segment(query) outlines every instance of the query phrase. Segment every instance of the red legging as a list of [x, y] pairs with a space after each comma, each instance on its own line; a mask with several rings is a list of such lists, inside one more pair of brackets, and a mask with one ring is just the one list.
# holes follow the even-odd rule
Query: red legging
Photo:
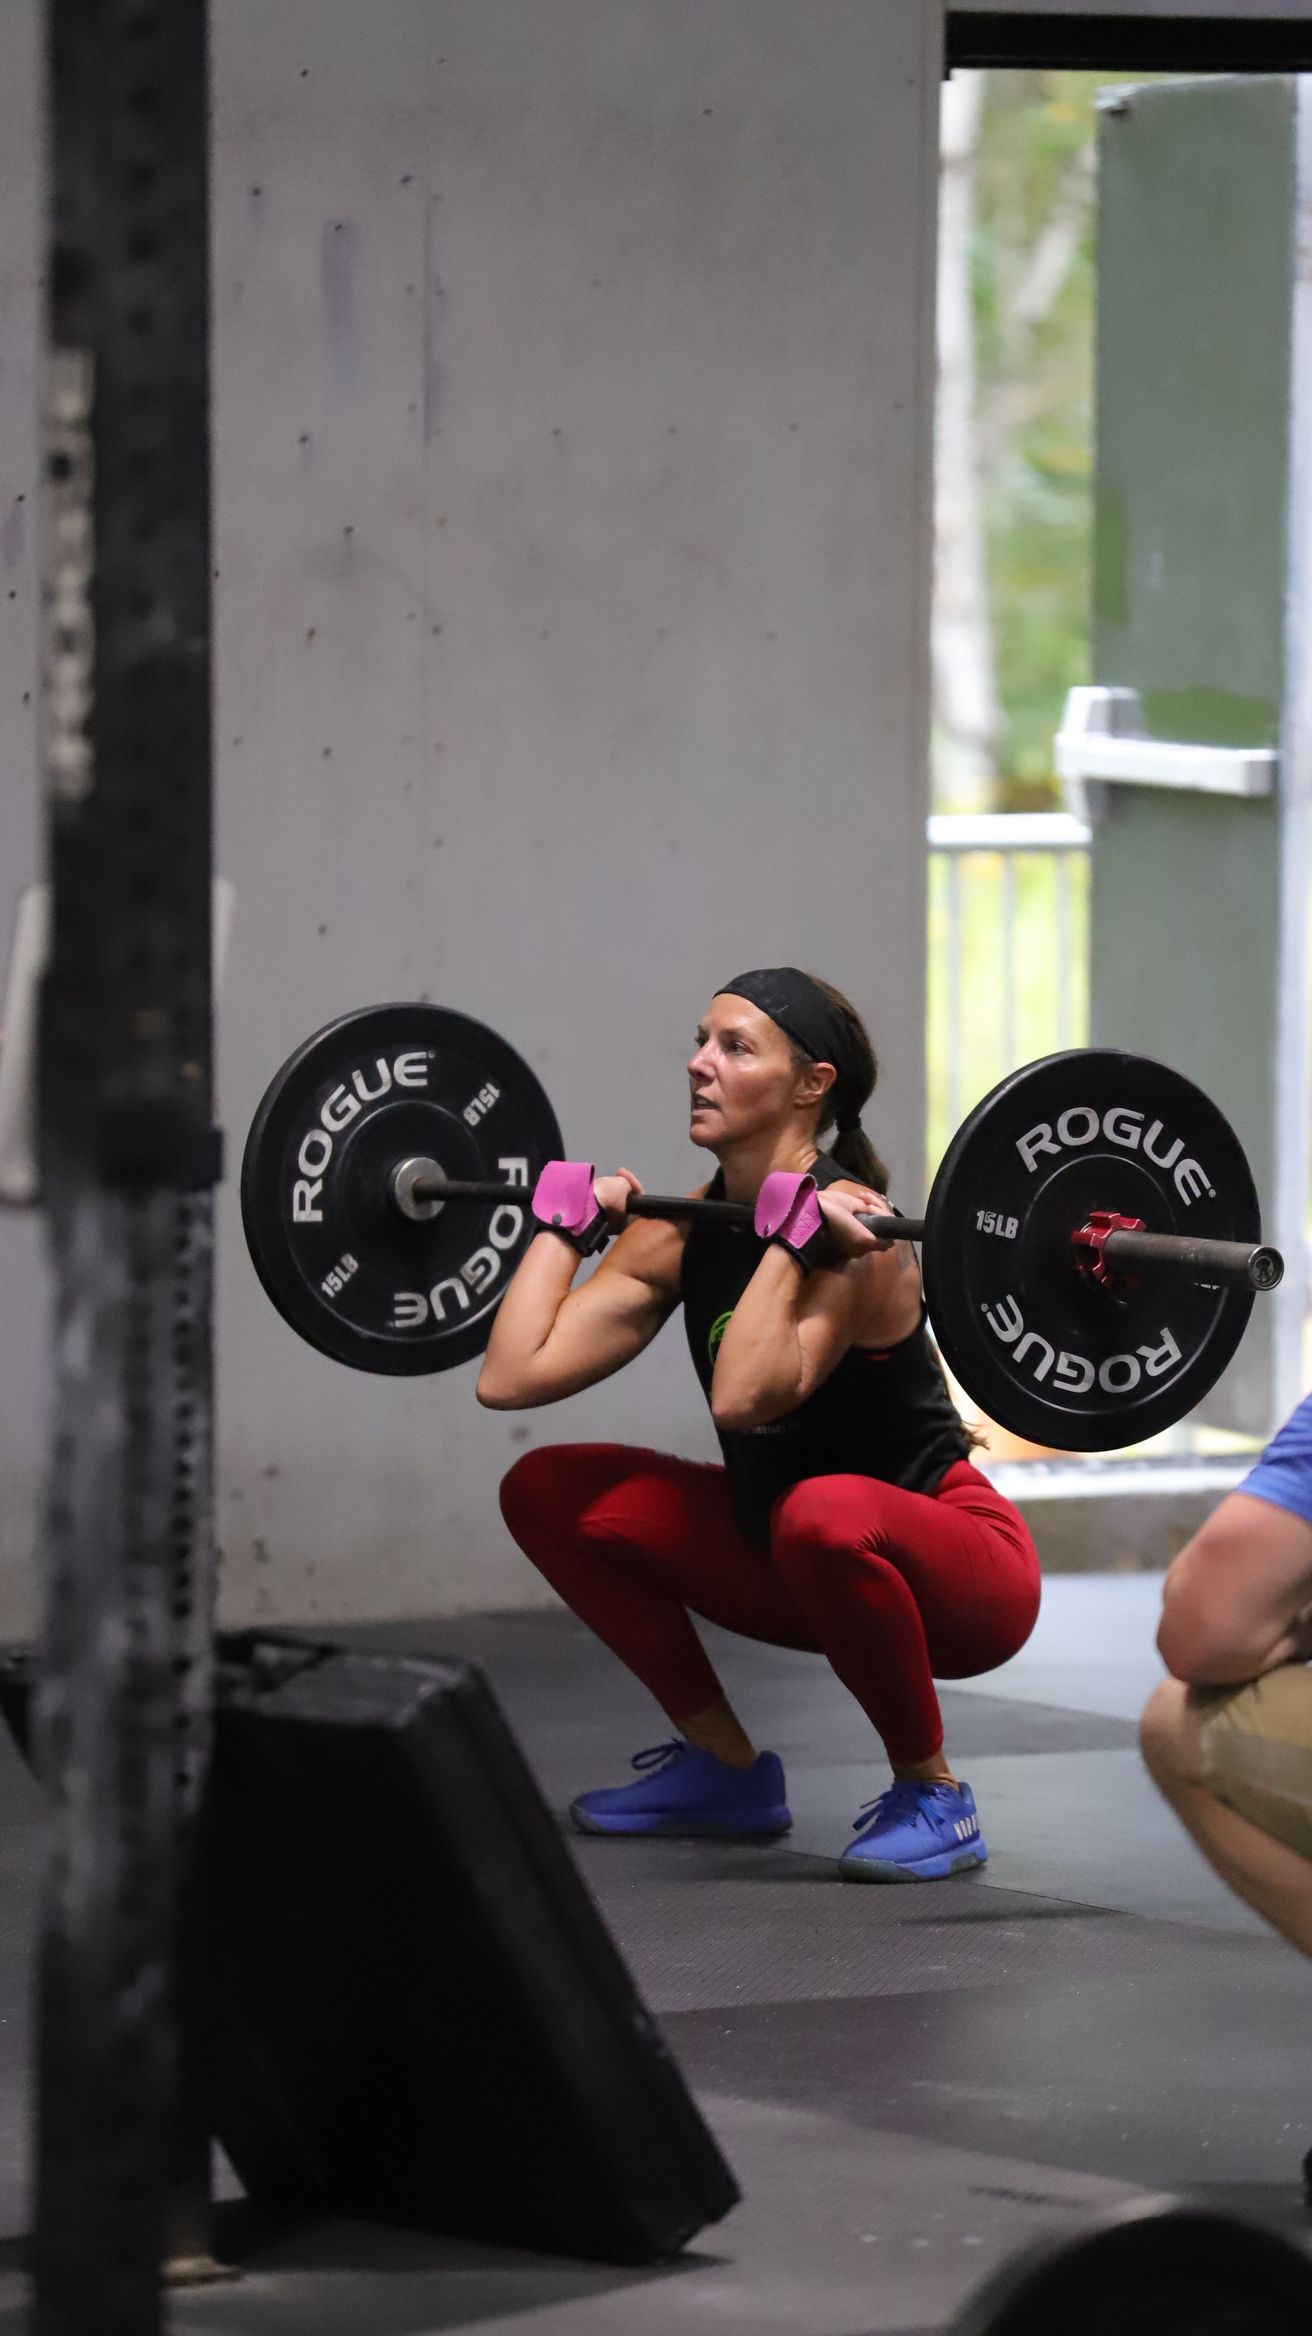
[[1038, 1557], [1021, 1515], [969, 1462], [954, 1463], [930, 1497], [857, 1474], [807, 1478], [782, 1495], [773, 1507], [768, 1550], [747, 1540], [735, 1524], [724, 1470], [646, 1450], [609, 1445], [567, 1445], [530, 1451], [501, 1483], [502, 1512], [514, 1539], [569, 1606], [638, 1677], [677, 1725], [707, 1708], [722, 1691], [688, 1612], [753, 1639], [823, 1654], [871, 1720], [894, 1765], [912, 1765], [936, 1756], [944, 1737], [933, 1677], [972, 1677], [1002, 1664], [1026, 1642], [1037, 1616], [1040, 1590]]

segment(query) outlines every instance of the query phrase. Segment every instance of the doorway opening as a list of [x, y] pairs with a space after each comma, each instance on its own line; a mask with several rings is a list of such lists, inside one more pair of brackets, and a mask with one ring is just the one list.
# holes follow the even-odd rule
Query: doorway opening
[[[929, 881], [928, 1174], [963, 1116], [1011, 1068], [1062, 1048], [1104, 1042], [1091, 980], [1091, 890], [1097, 849], [1084, 791], [1061, 782], [1056, 744], [1069, 692], [1110, 678], [1096, 669], [1096, 569], [1107, 557], [1096, 523], [1100, 151], [1109, 116], [1134, 108], [1136, 91], [1197, 88], [1212, 59], [1150, 44], [1143, 65], [1117, 71], [1069, 39], [1055, 62], [1025, 62], [1013, 15], [971, 13], [976, 61], [952, 72], [944, 86], [940, 214], [933, 772]], [[1283, 1412], [1257, 1403], [1247, 1397], [1208, 1409], [1123, 1457], [1245, 1466]], [[1307, 1281], [1303, 1261], [1308, 1205], [1305, 1143], [1295, 1239], [1288, 1238], [1288, 1158], [1260, 1178], [1267, 1232], [1284, 1240], [1296, 1286]], [[1297, 937], [1281, 936], [1275, 986], [1300, 973], [1298, 1029], [1281, 1013], [1282, 1046], [1297, 1046], [1300, 1090], [1306, 1091], [1306, 900]], [[1299, 1388], [1312, 1379], [1312, 1331], [1305, 1291], [1299, 1287]], [[983, 1422], [997, 1459], [1052, 1459]], [[1307, 787], [1284, 735], [1280, 786]], [[1126, 951], [1148, 949], [1127, 911]], [[1050, 20], [1029, 17], [1026, 39], [1042, 41]], [[1284, 24], [1279, 33], [1309, 46], [1309, 27]], [[1101, 932], [1106, 956], [1108, 877], [1102, 876]], [[1289, 1360], [1268, 1379], [1289, 1395]], [[1171, 42], [1197, 29], [1173, 19]], [[1282, 1225], [1271, 1224], [1282, 1173]], [[1275, 1016], [1260, 1042], [1276, 1046]]]

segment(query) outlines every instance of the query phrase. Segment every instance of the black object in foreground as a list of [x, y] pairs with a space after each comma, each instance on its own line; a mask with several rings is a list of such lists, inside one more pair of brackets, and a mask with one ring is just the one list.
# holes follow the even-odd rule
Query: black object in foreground
[[1301, 2336], [1312, 2323], [1312, 2264], [1302, 2249], [1285, 2237], [1248, 2221], [1181, 2202], [1162, 2209], [1150, 2201], [1100, 2217], [1081, 2231], [1046, 2237], [1002, 2266], [956, 2317], [947, 2336]]
[[[338, 2215], [608, 2262], [642, 2264], [671, 2258], [738, 2201], [740, 2190], [582, 1879], [492, 1693], [467, 1663], [343, 1651], [318, 1642], [244, 1632], [221, 1639], [205, 1865], [210, 2098], [188, 2106], [215, 2134], [262, 2218]], [[27, 1754], [31, 1658], [0, 1657], [0, 1713]]]
[[221, 2011], [215, 2129], [252, 2198], [609, 2261], [643, 2263], [672, 2256], [736, 2202], [739, 2190], [583, 1881], [492, 1694], [477, 1671], [463, 1663], [409, 1659], [255, 1637], [223, 1644], [210, 1842], [210, 1922]]

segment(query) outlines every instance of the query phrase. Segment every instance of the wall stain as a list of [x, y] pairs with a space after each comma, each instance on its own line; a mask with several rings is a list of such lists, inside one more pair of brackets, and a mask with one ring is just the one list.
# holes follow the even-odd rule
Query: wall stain
[[18, 565], [22, 558], [26, 541], [26, 519], [24, 503], [21, 496], [11, 504], [0, 530], [0, 554], [5, 570], [9, 571]]
[[360, 241], [358, 223], [347, 218], [326, 222], [321, 233], [320, 268], [329, 368], [339, 386], [350, 387], [358, 375], [360, 349], [356, 307], [356, 291]]

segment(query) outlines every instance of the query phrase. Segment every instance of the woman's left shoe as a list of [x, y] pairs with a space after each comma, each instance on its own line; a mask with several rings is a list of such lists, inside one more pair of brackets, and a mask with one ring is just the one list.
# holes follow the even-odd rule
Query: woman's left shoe
[[984, 1864], [988, 1855], [969, 1785], [927, 1784], [898, 1779], [883, 1795], [863, 1808], [854, 1824], [857, 1837], [839, 1861], [839, 1878], [852, 1881], [889, 1882], [929, 1881]]

